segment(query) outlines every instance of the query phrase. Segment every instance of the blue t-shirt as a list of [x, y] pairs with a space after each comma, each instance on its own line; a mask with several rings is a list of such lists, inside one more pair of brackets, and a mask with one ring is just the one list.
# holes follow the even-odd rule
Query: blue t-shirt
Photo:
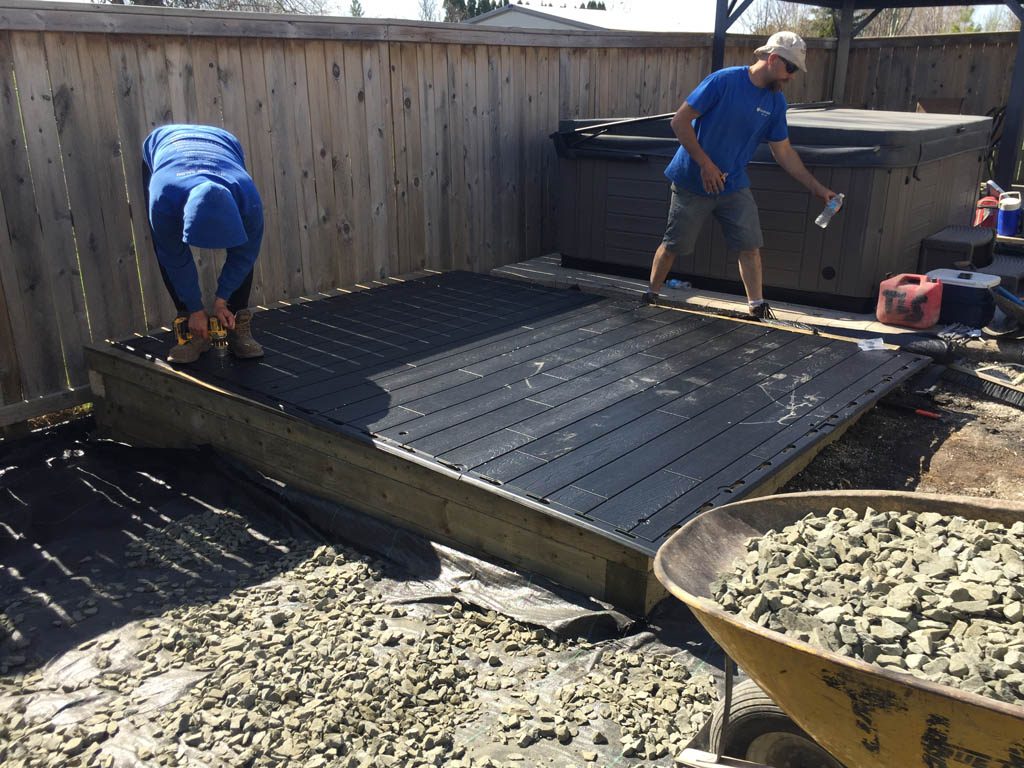
[[[747, 66], [724, 68], [706, 77], [687, 98], [686, 102], [702, 115], [693, 123], [700, 146], [727, 177], [723, 195], [751, 186], [746, 167], [761, 141], [781, 141], [788, 137], [786, 118], [787, 103], [781, 92], [759, 87], [751, 82]], [[665, 175], [678, 186], [696, 194], [705, 195], [699, 166], [681, 145], [665, 171]]]
[[226, 204], [237, 206], [237, 217], [233, 210], [222, 220], [226, 231], [241, 218], [241, 230], [230, 233], [224, 266], [218, 279], [217, 296], [228, 300], [252, 270], [259, 252], [264, 226], [262, 203], [254, 182], [246, 170], [242, 146], [233, 135], [220, 128], [198, 125], [167, 125], [155, 129], [146, 139], [143, 146], [143, 161], [150, 176], [148, 182], [149, 203], [148, 214], [156, 254], [179, 298], [191, 313], [203, 308], [203, 304], [196, 266], [186, 238], [207, 247], [225, 247], [217, 244], [216, 219], [198, 222], [205, 225], [207, 230], [187, 233], [186, 206], [193, 188], [212, 182], [226, 188], [230, 194]]

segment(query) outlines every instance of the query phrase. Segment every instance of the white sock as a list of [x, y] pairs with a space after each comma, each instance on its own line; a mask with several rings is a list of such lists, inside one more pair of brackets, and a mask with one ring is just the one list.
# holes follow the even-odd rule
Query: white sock
[[760, 300], [748, 301], [748, 306], [752, 309], [762, 305], [766, 303], [763, 299]]

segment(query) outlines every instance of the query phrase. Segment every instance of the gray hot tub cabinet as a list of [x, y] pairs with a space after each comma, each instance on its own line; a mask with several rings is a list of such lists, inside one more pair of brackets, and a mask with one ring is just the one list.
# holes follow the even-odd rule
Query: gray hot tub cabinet
[[[950, 224], [970, 223], [992, 120], [986, 117], [841, 109], [791, 109], [788, 115], [790, 139], [809, 169], [825, 185], [846, 195], [846, 205], [825, 231], [813, 224], [823, 205], [775, 164], [766, 143], [760, 147], [749, 168], [753, 194], [758, 202], [765, 242], [763, 253], [766, 296], [856, 311], [870, 311], [876, 301], [879, 281], [888, 274], [917, 271], [921, 240]], [[671, 189], [663, 171], [678, 145], [667, 119], [622, 121], [610, 129], [591, 129], [609, 120], [565, 120], [553, 137], [560, 159], [560, 223], [558, 242], [564, 265], [645, 277], [665, 227]], [[718, 225], [709, 221], [702, 231], [694, 254], [678, 257], [672, 272], [703, 287], [740, 291], [735, 255], [728, 253]]]

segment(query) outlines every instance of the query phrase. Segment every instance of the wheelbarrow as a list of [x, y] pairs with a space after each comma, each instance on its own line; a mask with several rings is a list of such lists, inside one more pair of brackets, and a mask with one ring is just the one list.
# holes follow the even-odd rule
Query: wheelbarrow
[[[803, 643], [721, 609], [711, 598], [711, 583], [746, 553], [747, 540], [789, 525], [811, 513], [826, 514], [832, 507], [927, 512], [1012, 524], [1024, 519], [1024, 503], [975, 498], [886, 491], [838, 491], [776, 495], [729, 504], [702, 513], [678, 530], [658, 551], [653, 565], [658, 579], [676, 597], [685, 603], [727, 655], [727, 699], [733, 698], [712, 720], [711, 752], [687, 750], [680, 758], [683, 765], [702, 766], [769, 765], [773, 768], [919, 768], [1024, 768], [1024, 708], [884, 669]], [[731, 691], [731, 659], [751, 678]]]

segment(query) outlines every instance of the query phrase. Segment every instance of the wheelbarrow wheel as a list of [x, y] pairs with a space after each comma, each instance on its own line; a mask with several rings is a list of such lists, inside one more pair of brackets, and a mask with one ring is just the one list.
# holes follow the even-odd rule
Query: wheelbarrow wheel
[[782, 711], [752, 680], [744, 680], [733, 688], [731, 706], [723, 742], [723, 706], [718, 707], [712, 718], [709, 735], [712, 752], [717, 752], [722, 746], [722, 754], [775, 768], [843, 768], [842, 764], [835, 760]]

